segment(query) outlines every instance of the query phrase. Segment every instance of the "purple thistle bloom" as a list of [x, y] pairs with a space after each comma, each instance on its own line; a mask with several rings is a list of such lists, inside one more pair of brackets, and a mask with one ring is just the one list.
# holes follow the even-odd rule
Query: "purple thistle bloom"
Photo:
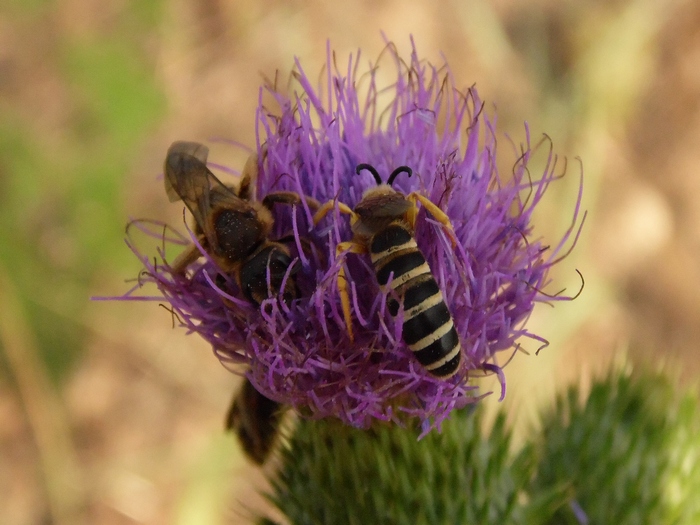
[[[569, 229], [553, 249], [532, 237], [531, 214], [550, 183], [556, 180], [556, 157], [550, 150], [545, 172], [536, 178], [527, 171], [531, 153], [529, 131], [511, 172], [504, 177], [497, 172], [495, 132], [474, 89], [458, 90], [448, 66], [438, 68], [418, 59], [415, 47], [407, 64], [388, 43], [380, 66], [359, 74], [359, 53], [340, 70], [329, 49], [324, 87], [315, 88], [297, 61], [296, 90], [292, 96], [267, 86], [261, 92], [257, 115], [257, 150], [260, 160], [256, 191], [259, 198], [273, 191], [292, 191], [324, 202], [336, 200], [353, 208], [375, 182], [368, 172], [355, 174], [357, 164], [371, 163], [384, 178], [398, 166], [410, 166], [414, 176], [398, 176], [393, 188], [405, 194], [418, 190], [448, 215], [458, 241], [454, 247], [444, 227], [420, 206], [414, 234], [450, 309], [461, 344], [462, 356], [459, 373], [447, 380], [433, 376], [420, 365], [402, 339], [402, 310], [393, 318], [387, 308], [388, 293], [379, 286], [368, 255], [348, 253], [336, 258], [336, 244], [353, 239], [348, 216], [333, 210], [314, 227], [309, 206], [275, 206], [272, 239], [284, 239], [300, 265], [295, 277], [299, 297], [288, 305], [278, 297], [268, 298], [258, 307], [245, 300], [234, 277], [222, 275], [206, 252], [184, 275], [174, 274], [163, 250], [160, 261], [151, 260], [132, 247], [146, 267], [140, 282], [154, 282], [184, 327], [208, 340], [223, 363], [248, 365], [247, 377], [264, 396], [291, 406], [307, 418], [337, 417], [355, 427], [368, 427], [374, 420], [401, 421], [408, 416], [420, 419], [425, 433], [438, 425], [454, 410], [480, 399], [468, 381], [470, 373], [497, 373], [505, 393], [505, 378], [494, 356], [501, 351], [512, 350], [522, 336], [546, 344], [546, 340], [529, 332], [523, 325], [537, 303], [572, 299], [543, 293], [549, 269], [566, 255], [565, 245], [574, 245], [583, 221], [579, 220], [580, 192]], [[349, 337], [341, 307], [337, 276], [342, 264], [346, 268], [352, 313], [354, 340]], [[393, 84], [380, 87], [378, 72], [386, 73], [388, 59], [397, 73]], [[274, 110], [263, 105], [263, 94], [271, 95], [278, 107]], [[190, 240], [180, 236], [165, 241], [186, 245]]]

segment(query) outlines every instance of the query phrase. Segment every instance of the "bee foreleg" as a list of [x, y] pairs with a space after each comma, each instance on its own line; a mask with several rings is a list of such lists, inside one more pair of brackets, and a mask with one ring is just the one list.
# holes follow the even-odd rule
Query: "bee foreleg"
[[[439, 222], [446, 228], [449, 237], [452, 243], [453, 247], [457, 244], [455, 232], [449, 217], [436, 205], [426, 197], [417, 192], [413, 192], [406, 197], [415, 204], [419, 200], [425, 209]], [[415, 225], [415, 221], [417, 214], [416, 207], [409, 214], [409, 221], [412, 227]]]
[[258, 175], [258, 162], [259, 158], [257, 153], [253, 153], [248, 158], [241, 173], [241, 177], [237, 193], [238, 197], [244, 200], [254, 200], [254, 183], [257, 179]]
[[[328, 213], [330, 211], [335, 208], [336, 204], [336, 200], [332, 200], [326, 202], [318, 209], [314, 215], [313, 220], [314, 226], [318, 224]], [[355, 223], [357, 217], [354, 211], [350, 207], [345, 204], [341, 202], [337, 202], [338, 209], [341, 213], [345, 213], [351, 215], [351, 224]]]
[[[260, 151], [261, 155], [256, 152], [254, 152], [248, 157], [241, 173], [241, 177], [237, 194], [240, 199], [252, 201], [255, 200], [255, 182], [257, 181], [259, 173], [259, 166], [267, 159], [267, 145], [263, 144]], [[262, 156], [262, 162], [259, 160]]]
[[[345, 265], [341, 264], [338, 274], [338, 289], [341, 300], [341, 304], [349, 338], [351, 342], [354, 341], [354, 334], [352, 328], [352, 320], [350, 300], [348, 289], [348, 285], [345, 270]], [[363, 245], [350, 241], [339, 243], [336, 248], [336, 257], [348, 253], [366, 253], [366, 249]]]
[[[268, 193], [262, 200], [263, 206], [271, 210], [275, 203], [279, 203], [291, 205], [297, 205], [301, 203], [302, 199], [298, 193], [289, 191], [279, 191], [277, 192]], [[304, 199], [311, 210], [317, 210], [321, 207], [320, 203], [314, 198], [309, 196], [304, 196]]]

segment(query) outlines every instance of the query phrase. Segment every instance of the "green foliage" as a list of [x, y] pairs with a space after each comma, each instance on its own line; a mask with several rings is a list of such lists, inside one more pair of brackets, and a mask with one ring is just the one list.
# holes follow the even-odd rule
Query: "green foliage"
[[[165, 111], [165, 98], [153, 75], [153, 67], [137, 39], [97, 35], [81, 39], [59, 35], [50, 55], [60, 60], [56, 79], [64, 89], [56, 94], [69, 102], [60, 133], [43, 135], [40, 127], [33, 126], [22, 107], [6, 107], [0, 115], [0, 268], [16, 283], [28, 322], [37, 338], [40, 357], [53, 377], [60, 378], [78, 356], [82, 346], [84, 312], [89, 306], [89, 287], [110, 268], [133, 264], [133, 257], [123, 246], [125, 216], [122, 204], [124, 179], [138, 156], [144, 139], [157, 124]], [[125, 9], [119, 25], [133, 35], [140, 35], [138, 28], [157, 12], [159, 2], [150, 1], [131, 11]]]
[[[617, 525], [648, 523], [699, 523], [700, 519], [696, 500], [699, 478], [697, 437], [691, 437], [690, 428], [698, 429], [697, 402], [687, 395], [680, 404], [672, 383], [665, 376], [647, 373], [632, 375], [611, 373], [606, 379], [594, 383], [586, 401], [582, 402], [580, 389], [573, 387], [556, 401], [554, 409], [544, 416], [541, 435], [537, 437], [540, 461], [530, 494], [537, 494], [545, 491], [560, 492], [560, 505], [549, 518], [537, 522], [542, 523], [579, 525], [583, 520], [572, 509], [579, 507], [589, 523], [613, 523]], [[685, 496], [672, 498], [669, 489], [673, 485], [686, 492]], [[694, 492], [687, 490], [695, 486]]]
[[[334, 420], [301, 421], [282, 453], [282, 466], [272, 481], [274, 493], [269, 497], [293, 525], [389, 523], [396, 524], [558, 524], [611, 523], [617, 525], [652, 523], [688, 525], [700, 523], [700, 417], [696, 392], [680, 393], [665, 375], [648, 373], [632, 375], [614, 372], [594, 383], [585, 401], [579, 388], [573, 387], [557, 399], [555, 407], [544, 416], [541, 429], [515, 456], [509, 450], [510, 435], [505, 426], [505, 416], [500, 413], [489, 434], [483, 436], [481, 408], [460, 411], [444, 424], [442, 433], [433, 432], [418, 442], [416, 430], [386, 425], [366, 431], [349, 428]], [[257, 523], [273, 524], [267, 517]]]
[[44, 9], [51, 6], [54, 2], [54, 0], [5, 0], [5, 4], [1, 7], [3, 12], [11, 14], [15, 16], [30, 15], [40, 12]]
[[679, 408], [668, 415], [672, 430], [669, 442], [669, 467], [664, 488], [664, 492], [667, 508], [667, 523], [694, 524], [700, 523], [700, 472], [700, 413], [698, 405], [698, 396], [696, 391], [691, 391], [686, 393], [679, 404]]
[[519, 489], [529, 477], [533, 463], [531, 455], [521, 454], [514, 463], [509, 454], [510, 433], [506, 430], [504, 415], [498, 417], [487, 437], [481, 434], [482, 418], [480, 409], [462, 411], [443, 425], [442, 433], [432, 432], [419, 442], [417, 430], [385, 425], [365, 431], [348, 427], [334, 420], [300, 422], [289, 445], [283, 452], [283, 466], [273, 482], [275, 493], [270, 498], [289, 518], [292, 524], [362, 524], [373, 523], [418, 524], [459, 523], [482, 524], [523, 522], [518, 503]]
[[93, 147], [102, 147], [110, 152], [132, 146], [165, 109], [162, 96], [154, 86], [151, 68], [137, 47], [124, 40], [104, 39], [98, 41], [71, 43], [65, 47], [63, 68], [72, 87], [74, 99], [79, 103], [74, 130], [79, 138], [91, 142]]

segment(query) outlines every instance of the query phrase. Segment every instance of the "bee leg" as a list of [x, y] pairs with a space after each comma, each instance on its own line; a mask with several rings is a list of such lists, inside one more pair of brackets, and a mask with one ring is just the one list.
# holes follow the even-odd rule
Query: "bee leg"
[[240, 199], [251, 201], [255, 199], [254, 190], [254, 181], [257, 180], [258, 172], [258, 163], [259, 157], [257, 153], [253, 153], [248, 158], [241, 173], [241, 177], [238, 188], [237, 195]]
[[257, 151], [253, 152], [247, 159], [242, 171], [237, 193], [238, 197], [244, 200], [251, 201], [255, 201], [255, 183], [258, 179], [260, 160], [261, 156], [263, 163], [267, 157], [267, 145], [263, 144], [261, 147], [261, 155], [258, 154]]
[[[352, 321], [350, 299], [347, 287], [347, 279], [344, 264], [340, 266], [338, 274], [338, 288], [341, 299], [341, 304], [349, 338], [354, 342], [354, 335], [352, 329]], [[353, 224], [357, 221], [357, 216], [353, 210], [344, 203], [331, 200], [323, 204], [314, 215], [313, 222], [316, 226], [330, 211], [335, 209], [337, 204], [338, 212], [349, 214], [351, 217], [350, 223]], [[339, 243], [336, 247], [336, 258], [342, 254], [347, 253], [367, 253], [364, 246], [354, 242], [349, 241]]]
[[[338, 274], [338, 289], [341, 300], [341, 304], [349, 338], [351, 342], [355, 340], [352, 328], [352, 321], [350, 300], [344, 263], [340, 268]], [[356, 253], [361, 254], [367, 251], [364, 246], [354, 242], [353, 241], [339, 243], [336, 248], [336, 257], [348, 253]]]
[[[332, 200], [326, 202], [318, 209], [314, 215], [313, 220], [314, 226], [318, 224], [331, 210], [335, 209], [336, 204], [336, 200]], [[357, 216], [351, 208], [345, 204], [341, 202], [337, 202], [338, 209], [341, 213], [345, 213], [351, 215], [351, 224], [357, 221]]]
[[[453, 247], [457, 244], [456, 236], [453, 227], [449, 218], [442, 210], [426, 197], [416, 192], [413, 192], [406, 198], [415, 204], [419, 200], [425, 209], [439, 222], [446, 228], [449, 237], [452, 243]], [[417, 208], [415, 208], [409, 212], [409, 220], [412, 227], [414, 226], [417, 214]]]
[[[187, 267], [193, 263], [203, 255], [195, 244], [192, 244], [184, 251], [177, 256], [171, 265], [172, 273], [184, 275]], [[207, 240], [203, 236], [198, 239], [201, 245], [204, 246]]]
[[[280, 191], [269, 193], [262, 199], [262, 205], [271, 211], [275, 203], [279, 203], [291, 205], [296, 205], [300, 204], [302, 200], [300, 195], [298, 193], [289, 191]], [[320, 203], [314, 198], [309, 196], [304, 196], [304, 199], [311, 210], [317, 210], [321, 207]]]

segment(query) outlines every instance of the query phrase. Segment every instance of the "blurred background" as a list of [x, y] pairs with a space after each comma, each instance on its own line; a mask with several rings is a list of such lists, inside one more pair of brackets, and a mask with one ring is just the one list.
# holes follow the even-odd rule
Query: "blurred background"
[[586, 288], [576, 302], [538, 307], [528, 326], [552, 343], [536, 357], [531, 343], [507, 366], [508, 398], [500, 406], [495, 395], [483, 401], [492, 410], [504, 405], [517, 429], [532, 427], [535, 407], [550, 403], [554, 392], [568, 382], [582, 382], [624, 359], [681, 370], [683, 382], [698, 380], [700, 327], [700, 175], [700, 3], [687, 0], [496, 1], [365, 0], [288, 2], [280, 0], [6, 0], [0, 4], [0, 506], [3, 524], [193, 524], [246, 523], [265, 502], [255, 492], [265, 484], [261, 472], [247, 464], [233, 438], [223, 432], [223, 417], [239, 379], [224, 369], [204, 342], [172, 328], [171, 315], [156, 303], [90, 302], [89, 296], [123, 294], [141, 267], [122, 240], [128, 219], [149, 218], [181, 224], [181, 207], [169, 205], [158, 177], [167, 146], [174, 140], [224, 137], [254, 145], [254, 110], [263, 76], [287, 75], [297, 55], [310, 75], [321, 70], [329, 38], [341, 61], [361, 47], [365, 61], [376, 58], [384, 45], [381, 30], [407, 55], [412, 34], [422, 57], [439, 64], [443, 52], [460, 84], [475, 84], [491, 116], [497, 115], [503, 156], [513, 155], [504, 135], [522, 143], [527, 120], [535, 141], [547, 132], [558, 154], [569, 159], [568, 177], [554, 186], [536, 218], [536, 232], [555, 242], [568, 228], [582, 161], [585, 177], [584, 207], [590, 214], [576, 250], [554, 273], [551, 291], [578, 289], [577, 268], [585, 275]]

